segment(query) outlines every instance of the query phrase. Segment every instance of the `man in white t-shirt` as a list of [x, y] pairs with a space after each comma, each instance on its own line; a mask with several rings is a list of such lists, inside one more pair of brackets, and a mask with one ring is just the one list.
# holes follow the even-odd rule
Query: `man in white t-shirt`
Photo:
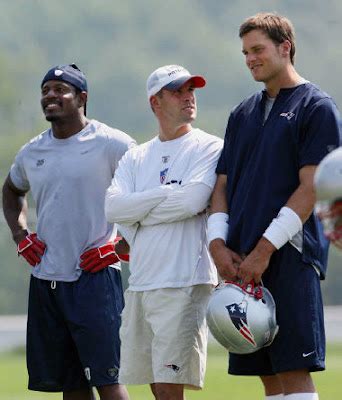
[[150, 104], [159, 124], [159, 134], [150, 141], [128, 151], [120, 161], [111, 185], [107, 191], [105, 203], [105, 211], [108, 221], [119, 223], [121, 232], [130, 245], [130, 270], [129, 287], [125, 295], [126, 305], [123, 312], [120, 334], [122, 342], [119, 382], [129, 384], [149, 384], [156, 399], [184, 399], [184, 386], [199, 390], [203, 385], [206, 360], [207, 334], [205, 311], [212, 287], [217, 283], [216, 269], [209, 255], [206, 233], [206, 211], [216, 177], [215, 169], [223, 144], [221, 139], [190, 126], [197, 113], [196, 98], [193, 89], [202, 87], [206, 84], [204, 77], [191, 75], [185, 68], [177, 65], [169, 65], [158, 68], [147, 79], [147, 93]]

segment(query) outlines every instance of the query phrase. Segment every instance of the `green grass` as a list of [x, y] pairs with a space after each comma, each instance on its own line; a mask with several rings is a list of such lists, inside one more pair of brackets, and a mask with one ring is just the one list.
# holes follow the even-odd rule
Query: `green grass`
[[[240, 400], [263, 399], [263, 391], [259, 379], [255, 377], [236, 377], [228, 376], [226, 372], [227, 368], [227, 359], [226, 352], [218, 346], [210, 346], [209, 351], [205, 388], [201, 391], [186, 391], [187, 400]], [[50, 400], [61, 399], [61, 394], [54, 394], [34, 392], [26, 390], [27, 382], [27, 377], [24, 352], [22, 349], [14, 352], [0, 354], [0, 375], [1, 379], [0, 396], [0, 400]], [[340, 398], [342, 373], [342, 344], [328, 345], [327, 364], [327, 370], [320, 373], [313, 374], [315, 383], [320, 395], [320, 400], [335, 400]], [[131, 400], [151, 400], [153, 398], [148, 387], [144, 386], [135, 386], [129, 387], [129, 391]]]

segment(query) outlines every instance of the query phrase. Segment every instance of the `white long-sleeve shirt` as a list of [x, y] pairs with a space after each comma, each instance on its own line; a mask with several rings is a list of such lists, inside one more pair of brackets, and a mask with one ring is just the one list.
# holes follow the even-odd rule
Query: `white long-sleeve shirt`
[[224, 143], [221, 139], [197, 129], [194, 129], [181, 137], [171, 141], [161, 142], [158, 137], [127, 152], [120, 162], [111, 185], [107, 190], [105, 202], [105, 213], [108, 220], [120, 224], [119, 230], [131, 245], [129, 289], [138, 291], [169, 287], [184, 287], [202, 283], [216, 284], [217, 278], [216, 269], [209, 254], [206, 236], [206, 215], [202, 212], [207, 206], [216, 179], [215, 168]]

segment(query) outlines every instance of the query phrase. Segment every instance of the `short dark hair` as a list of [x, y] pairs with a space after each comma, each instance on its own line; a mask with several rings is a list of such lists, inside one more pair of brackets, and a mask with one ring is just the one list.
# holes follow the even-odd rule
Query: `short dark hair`
[[290, 20], [283, 16], [273, 13], [259, 13], [246, 19], [241, 25], [239, 31], [239, 37], [241, 38], [248, 33], [253, 30], [260, 30], [264, 33], [276, 44], [280, 44], [287, 40], [291, 43], [290, 58], [291, 64], [294, 64], [295, 50], [295, 33], [294, 28]]

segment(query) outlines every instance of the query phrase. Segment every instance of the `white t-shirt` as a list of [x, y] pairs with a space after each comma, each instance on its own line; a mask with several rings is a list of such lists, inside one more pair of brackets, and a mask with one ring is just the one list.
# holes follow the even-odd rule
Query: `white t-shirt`
[[120, 161], [111, 186], [108, 190], [106, 196], [105, 208], [107, 219], [120, 224], [119, 230], [131, 245], [129, 289], [135, 291], [153, 290], [159, 288], [184, 287], [200, 284], [217, 284], [217, 271], [209, 254], [206, 233], [206, 213], [197, 214], [206, 209], [216, 178], [215, 168], [223, 146], [223, 140], [195, 128], [188, 133], [174, 140], [161, 142], [157, 137], [146, 143], [129, 150]]
[[104, 213], [104, 200], [105, 192], [111, 181], [120, 159], [130, 146], [136, 142], [126, 134], [93, 119], [82, 131], [66, 139], [58, 139], [54, 137], [51, 128], [30, 141], [19, 151], [11, 168], [10, 175], [12, 181], [17, 188], [26, 191], [30, 190], [36, 204], [37, 220], [37, 235], [47, 246], [40, 263], [32, 269], [32, 274], [36, 277], [49, 280], [66, 281], [76, 281], [80, 275], [79, 257], [87, 249], [101, 245], [109, 241], [116, 233], [116, 227], [113, 232], [113, 224], [107, 222]]

